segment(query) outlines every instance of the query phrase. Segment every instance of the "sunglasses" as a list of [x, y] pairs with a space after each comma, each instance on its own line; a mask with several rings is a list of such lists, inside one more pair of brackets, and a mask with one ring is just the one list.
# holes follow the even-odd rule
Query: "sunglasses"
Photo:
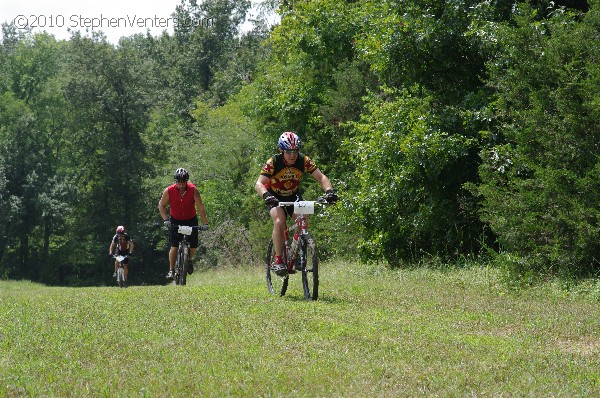
[[291, 155], [293, 155], [298, 154], [298, 150], [285, 150], [285, 153]]

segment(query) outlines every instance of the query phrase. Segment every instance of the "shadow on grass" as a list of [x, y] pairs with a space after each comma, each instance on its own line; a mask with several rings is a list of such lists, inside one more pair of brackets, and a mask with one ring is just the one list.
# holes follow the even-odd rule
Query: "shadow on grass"
[[342, 304], [347, 303], [347, 301], [334, 297], [330, 296], [320, 297], [316, 300], [308, 300], [302, 295], [292, 293], [291, 295], [289, 293], [284, 296], [279, 298], [294, 302], [317, 303], [338, 304]]

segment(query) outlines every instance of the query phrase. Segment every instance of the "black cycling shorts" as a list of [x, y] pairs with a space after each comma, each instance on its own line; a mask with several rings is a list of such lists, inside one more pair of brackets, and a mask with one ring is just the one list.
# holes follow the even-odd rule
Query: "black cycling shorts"
[[[117, 255], [129, 256], [129, 250], [121, 250], [117, 249], [116, 254]], [[121, 262], [124, 264], [128, 264], [129, 262], [129, 257], [127, 257]]]
[[[171, 225], [170, 232], [170, 241], [171, 247], [178, 247], [179, 243], [183, 240], [183, 235], [177, 232], [177, 225], [192, 226], [198, 226], [198, 218], [197, 216], [189, 220], [177, 220], [171, 217], [170, 218]], [[193, 230], [191, 234], [187, 237], [191, 248], [198, 248], [198, 230]]]
[[[269, 191], [269, 192], [281, 202], [289, 202], [302, 201], [303, 199], [301, 195], [299, 194], [295, 194], [291, 196], [281, 196]], [[288, 205], [283, 207], [284, 211], [286, 212], [287, 216], [291, 218], [294, 212], [294, 206], [292, 205]], [[270, 211], [274, 206], [267, 205], [268, 210]]]

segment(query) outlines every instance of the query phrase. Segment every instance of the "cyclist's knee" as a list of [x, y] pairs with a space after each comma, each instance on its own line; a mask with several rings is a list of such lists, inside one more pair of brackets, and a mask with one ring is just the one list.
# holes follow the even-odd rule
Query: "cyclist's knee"
[[278, 218], [274, 218], [273, 223], [274, 221], [274, 227], [280, 229], [285, 227], [286, 225], [286, 221], [285, 217], [276, 217]]

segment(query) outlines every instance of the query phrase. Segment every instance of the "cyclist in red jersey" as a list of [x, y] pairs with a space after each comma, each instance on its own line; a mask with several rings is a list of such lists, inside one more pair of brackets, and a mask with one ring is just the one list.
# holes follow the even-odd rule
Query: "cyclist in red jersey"
[[[208, 221], [204, 206], [199, 192], [195, 185], [189, 182], [189, 174], [185, 168], [178, 168], [174, 174], [175, 183], [169, 186], [164, 190], [158, 205], [161, 216], [166, 225], [173, 223], [178, 225], [193, 226], [198, 226], [198, 213], [203, 223], [208, 229]], [[169, 265], [170, 269], [167, 275], [168, 280], [173, 278], [173, 271], [176, 261], [179, 242], [182, 240], [182, 235], [178, 233], [176, 229], [170, 227], [170, 241], [171, 247], [169, 253]], [[190, 265], [188, 271], [190, 275], [193, 271], [193, 266], [191, 261], [196, 253], [198, 245], [198, 231], [194, 230], [190, 236]]]
[[326, 193], [325, 197], [329, 203], [334, 204], [338, 199], [329, 180], [309, 157], [299, 152], [301, 144], [299, 137], [294, 132], [285, 132], [279, 137], [278, 144], [280, 153], [270, 158], [263, 166], [259, 177], [255, 185], [256, 192], [264, 199], [274, 224], [272, 236], [276, 258], [271, 267], [277, 275], [284, 276], [288, 273], [282, 258], [282, 253], [287, 216], [293, 217], [293, 206], [277, 207], [280, 201], [284, 202], [302, 200], [298, 192], [302, 180], [305, 173], [309, 174], [319, 182], [322, 188]]

